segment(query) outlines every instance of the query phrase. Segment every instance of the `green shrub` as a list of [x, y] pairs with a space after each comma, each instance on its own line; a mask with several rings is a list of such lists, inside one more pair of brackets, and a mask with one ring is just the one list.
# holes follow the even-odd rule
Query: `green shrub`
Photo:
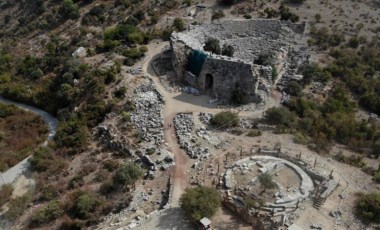
[[274, 61], [274, 54], [272, 53], [260, 53], [257, 59], [255, 60], [254, 61], [255, 64], [267, 66], [272, 66]]
[[123, 51], [123, 54], [126, 58], [124, 62], [124, 64], [129, 65], [127, 66], [131, 66], [133, 65], [146, 54], [143, 54], [147, 51], [147, 47], [146, 46], [142, 46], [138, 48], [137, 47], [126, 49], [128, 50]]
[[220, 3], [221, 5], [225, 5], [228, 6], [232, 5], [238, 2], [238, 0], [221, 0]]
[[257, 129], [252, 129], [254, 130], [250, 130], [246, 135], [246, 136], [251, 137], [255, 137], [260, 136], [262, 135], [262, 131]]
[[215, 20], [225, 17], [225, 15], [223, 11], [222, 10], [219, 10], [215, 11], [212, 15], [212, 16], [211, 20]]
[[45, 224], [46, 224], [53, 221], [64, 214], [64, 209], [63, 211], [62, 205], [59, 200], [55, 200], [51, 201], [45, 206], [37, 210], [33, 217], [32, 218], [32, 222], [38, 226]]
[[36, 148], [33, 152], [33, 156], [29, 159], [30, 164], [31, 163], [32, 170], [40, 173], [43, 172], [48, 172], [48, 174], [52, 175], [59, 172], [60, 171], [64, 170], [67, 166], [66, 162], [60, 157], [55, 154], [50, 148], [45, 147], [41, 147], [37, 149]]
[[206, 42], [203, 48], [204, 48], [205, 51], [207, 51], [217, 54], [221, 54], [221, 52], [220, 41], [218, 39], [212, 38], [208, 38], [206, 41]]
[[134, 3], [139, 1], [131, 0], [116, 0], [115, 3], [116, 6], [121, 6], [119, 5], [123, 6], [127, 8], [131, 6], [133, 2]]
[[117, 98], [124, 98], [125, 96], [126, 91], [126, 87], [124, 86], [123, 86], [119, 88], [114, 92], [114, 96]]
[[84, 173], [82, 171], [79, 173], [75, 174], [73, 178], [69, 181], [68, 186], [71, 189], [80, 187], [84, 185]]
[[326, 71], [325, 69], [321, 68], [318, 64], [314, 63], [310, 64], [308, 64], [301, 66], [300, 70], [301, 74], [302, 72], [303, 78], [301, 82], [302, 85], [307, 85], [311, 83], [312, 81], [316, 81], [320, 82], [325, 83], [332, 78], [331, 74]]
[[375, 142], [372, 147], [372, 154], [376, 156], [376, 157], [380, 156], [380, 140], [379, 140], [375, 141]]
[[5, 204], [11, 200], [11, 198], [13, 191], [13, 186], [10, 184], [5, 184], [0, 187], [0, 207], [1, 207]]
[[260, 207], [265, 205], [265, 202], [262, 200], [258, 199], [254, 199], [245, 197], [244, 200], [244, 202], [247, 208], [250, 209], [254, 207]]
[[73, 153], [77, 153], [81, 151], [87, 146], [88, 138], [88, 130], [87, 126], [85, 122], [75, 117], [71, 117], [71, 119], [67, 121], [65, 121], [59, 122], [57, 132], [55, 137], [55, 141], [58, 147], [63, 148], [65, 147], [72, 150], [70, 151]]
[[84, 219], [89, 218], [96, 209], [101, 203], [101, 201], [97, 198], [95, 194], [87, 192], [83, 192], [82, 194], [77, 197], [73, 212], [74, 216], [79, 218], [80, 219]]
[[175, 29], [177, 31], [181, 31], [185, 30], [185, 25], [184, 21], [180, 18], [175, 18], [174, 22], [173, 20], [173, 25], [172, 25]]
[[281, 4], [280, 9], [279, 7], [280, 13], [279, 11], [280, 15], [280, 20], [284, 20], [287, 21], [289, 20], [294, 23], [295, 21], [296, 23], [299, 19], [299, 16], [291, 12], [290, 11], [288, 7], [284, 6], [284, 4]]
[[220, 195], [217, 190], [211, 188], [203, 187], [198, 187], [194, 188], [190, 188], [186, 189], [185, 193], [181, 196], [180, 201], [180, 206], [190, 218], [193, 222], [199, 221], [201, 218], [206, 217], [211, 218], [216, 212], [221, 204], [221, 200]]
[[265, 113], [265, 117], [268, 123], [269, 123], [273, 125], [283, 125], [287, 127], [292, 127], [296, 119], [296, 115], [295, 114], [291, 112], [286, 108], [281, 107], [277, 108], [274, 108], [276, 107], [268, 109]]
[[246, 19], [252, 19], [252, 16], [249, 14], [244, 14], [243, 18], [244, 17]]
[[376, 182], [380, 183], [380, 171], [376, 172], [375, 171], [374, 177], [373, 177]]
[[38, 68], [39, 69], [33, 70], [30, 74], [30, 78], [35, 80], [40, 78], [44, 76], [44, 74], [42, 70]]
[[310, 141], [309, 138], [300, 133], [299, 134], [298, 132], [294, 134], [294, 138], [293, 139], [294, 143], [299, 144], [305, 145], [309, 144]]
[[78, 5], [76, 4], [71, 0], [64, 0], [61, 7], [60, 6], [59, 12], [62, 17], [66, 19], [76, 19], [80, 17], [80, 14]]
[[321, 21], [321, 16], [318, 12], [317, 15], [316, 13], [314, 17], [316, 21], [318, 23], [322, 22]]
[[275, 9], [271, 8], [267, 8], [264, 10], [264, 14], [265, 13], [267, 18], [274, 18], [278, 16], [279, 12], [278, 13]]
[[116, 189], [114, 183], [111, 181], [106, 181], [100, 186], [99, 191], [101, 194], [106, 196], [115, 191], [116, 191]]
[[302, 92], [303, 88], [302, 87], [298, 82], [294, 81], [290, 81], [290, 83], [289, 81], [285, 87], [284, 91], [290, 95], [295, 96], [299, 96]]
[[6, 16], [5, 14], [4, 21], [4, 25], [7, 25], [11, 20], [11, 15], [7, 14]]
[[17, 197], [10, 202], [8, 211], [5, 213], [5, 217], [10, 220], [15, 220], [22, 215], [27, 208], [29, 204], [32, 200], [32, 198], [31, 194], [28, 193], [22, 196], [18, 197]]
[[369, 194], [362, 194], [358, 200], [356, 206], [356, 215], [363, 221], [367, 223], [373, 222], [376, 223], [380, 223], [380, 193], [371, 193]]
[[122, 113], [122, 120], [125, 122], [130, 122], [131, 120], [131, 116], [130, 112], [124, 111]]
[[153, 147], [151, 148], [150, 148], [146, 150], [146, 154], [151, 155], [155, 153], [156, 153], [156, 149]]
[[348, 43], [348, 46], [352, 48], [356, 48], [358, 47], [360, 43], [359, 44], [359, 39], [357, 37], [354, 37], [350, 38], [350, 39]]
[[7, 83], [11, 81], [11, 76], [8, 72], [4, 72], [0, 74], [0, 83]]
[[103, 162], [103, 167], [109, 171], [111, 172], [114, 171], [119, 168], [120, 164], [117, 160], [111, 159], [109, 159]]
[[106, 18], [104, 14], [105, 14], [106, 9], [106, 5], [105, 4], [101, 4], [93, 7], [82, 19], [82, 24], [85, 25], [98, 25], [104, 22]]
[[259, 181], [261, 186], [265, 189], [271, 190], [272, 189], [276, 188], [277, 186], [277, 184], [273, 181], [272, 176], [268, 173], [263, 173], [259, 175], [258, 178]]
[[272, 80], [273, 82], [276, 78], [277, 80], [278, 74], [278, 72], [276, 67], [272, 66], [272, 73], [271, 71]]
[[237, 113], [236, 113], [229, 111], [224, 111], [215, 115], [211, 118], [210, 123], [214, 126], [218, 128], [228, 128], [236, 126], [238, 126], [240, 121]]
[[362, 156], [353, 154], [349, 156], [345, 156], [341, 151], [334, 156], [333, 155], [333, 159], [338, 160], [336, 161], [342, 162], [346, 164], [352, 165], [353, 166], [362, 168], [363, 167], [366, 165], [364, 161]]
[[227, 56], [232, 57], [234, 53], [234, 48], [233, 46], [224, 44], [222, 50], [222, 55], [223, 55]]
[[143, 171], [140, 167], [140, 166], [133, 163], [127, 163], [118, 169], [114, 177], [113, 178], [114, 185], [120, 188], [133, 184], [136, 181], [143, 176]]

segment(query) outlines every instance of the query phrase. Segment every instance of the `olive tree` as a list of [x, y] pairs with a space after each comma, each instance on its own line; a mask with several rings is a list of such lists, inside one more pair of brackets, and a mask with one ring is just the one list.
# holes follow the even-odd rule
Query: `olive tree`
[[209, 218], [213, 216], [221, 205], [221, 201], [220, 194], [214, 189], [206, 187], [197, 187], [195, 188], [186, 189], [185, 193], [180, 197], [180, 203], [181, 207], [190, 218], [193, 221], [198, 221], [205, 216]]

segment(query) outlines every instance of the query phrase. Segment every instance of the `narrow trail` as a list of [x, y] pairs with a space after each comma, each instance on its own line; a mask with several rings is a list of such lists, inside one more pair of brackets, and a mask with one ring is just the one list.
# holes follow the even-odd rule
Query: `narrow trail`
[[[177, 113], [188, 112], [192, 112], [198, 114], [201, 112], [210, 113], [217, 113], [222, 111], [225, 109], [221, 109], [215, 104], [209, 104], [208, 101], [213, 98], [205, 95], [196, 96], [179, 92], [170, 92], [165, 89], [161, 83], [159, 78], [153, 69], [151, 62], [161, 53], [163, 49], [169, 45], [168, 41], [167, 42], [153, 43], [148, 45], [148, 50], [147, 57], [142, 65], [144, 73], [150, 77], [154, 83], [158, 91], [163, 95], [165, 102], [163, 113], [165, 127], [172, 123], [174, 117]], [[175, 157], [176, 166], [175, 167], [174, 183], [172, 202], [171, 206], [178, 207], [179, 203], [179, 198], [186, 188], [189, 181], [186, 174], [186, 169], [188, 168], [187, 161], [187, 157], [185, 153], [178, 144], [177, 138], [175, 134], [174, 126], [169, 129], [165, 129], [164, 134], [164, 138], [166, 143]], [[255, 111], [239, 111], [239, 117], [257, 117], [262, 115], [262, 110], [257, 110]], [[272, 96], [275, 100], [275, 105], [279, 104], [278, 96], [275, 92]]]
[[[173, 191], [170, 203], [171, 208], [167, 209], [160, 215], [154, 217], [142, 225], [136, 228], [137, 230], [164, 229], [194, 229], [188, 222], [181, 210], [179, 201], [181, 196], [189, 185], [189, 180], [187, 170], [190, 166], [190, 162], [188, 157], [184, 151], [180, 148], [175, 132], [174, 124], [170, 128], [164, 128], [164, 136], [165, 144], [174, 155], [176, 166], [175, 164], [173, 179]], [[161, 83], [159, 78], [156, 74], [151, 64], [169, 44], [168, 42], [162, 42], [158, 43], [152, 43], [148, 45], [147, 57], [144, 61], [142, 65], [143, 72], [153, 81], [157, 89], [162, 95], [164, 99], [163, 118], [164, 116], [164, 127], [168, 127], [169, 124], [173, 124], [173, 119], [177, 113], [190, 112], [195, 115], [201, 112], [208, 113], [217, 113], [226, 110], [220, 108], [215, 104], [209, 104], [208, 101], [214, 98], [204, 95], [196, 96], [179, 92], [168, 92]], [[238, 111], [240, 117], [261, 117], [265, 108], [260, 110], [246, 111]], [[272, 98], [274, 99], [270, 106], [279, 106], [278, 93], [273, 92]]]
[[[186, 175], [187, 157], [184, 151], [179, 146], [175, 132], [173, 124], [172, 127], [168, 129], [164, 129], [164, 137], [165, 143], [169, 148], [169, 149], [174, 155], [176, 165], [175, 165], [173, 181], [173, 193], [171, 203], [170, 205], [173, 207], [179, 207], [179, 199], [182, 194], [187, 186], [188, 179]], [[163, 95], [165, 102], [163, 111], [164, 121], [164, 127], [167, 127], [174, 122], [173, 121], [174, 116], [179, 112], [181, 112], [181, 108], [185, 108], [185, 106], [180, 105], [173, 102], [173, 94], [166, 91], [159, 81], [158, 77], [154, 73], [152, 69], [150, 64], [155, 55], [161, 52], [161, 51], [168, 43], [162, 43], [156, 46], [150, 45], [149, 50], [148, 57], [143, 65], [143, 71], [152, 79], [156, 86], [158, 91]]]

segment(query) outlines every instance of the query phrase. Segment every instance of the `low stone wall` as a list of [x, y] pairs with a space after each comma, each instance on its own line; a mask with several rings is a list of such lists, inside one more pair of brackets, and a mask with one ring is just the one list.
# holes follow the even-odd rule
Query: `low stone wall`
[[[300, 186], [297, 192], [296, 196], [286, 199], [282, 200], [281, 202], [273, 203], [267, 203], [268, 206], [273, 207], [281, 207], [295, 204], [300, 201], [304, 200], [308, 198], [310, 193], [314, 190], [313, 182], [311, 178], [302, 168], [291, 162], [287, 160], [280, 157], [266, 155], [258, 155], [249, 157], [236, 161], [234, 165], [248, 165], [249, 163], [256, 162], [263, 160], [275, 162], [280, 162], [290, 168], [297, 174], [300, 179]], [[227, 182], [232, 185], [232, 179], [227, 177], [232, 177], [231, 168], [225, 174], [225, 182]], [[226, 187], [228, 187], [227, 183], [226, 183]]]
[[327, 179], [327, 177], [323, 175], [319, 172], [306, 163], [288, 155], [280, 151], [268, 150], [264, 150], [260, 149], [256, 151], [251, 152], [260, 155], [272, 156], [275, 157], [284, 159], [289, 161], [300, 167], [303, 170], [314, 180], [322, 181]]

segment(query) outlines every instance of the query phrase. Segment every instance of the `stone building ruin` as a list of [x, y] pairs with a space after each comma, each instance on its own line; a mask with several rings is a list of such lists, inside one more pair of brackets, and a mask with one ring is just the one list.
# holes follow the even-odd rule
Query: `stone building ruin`
[[[285, 229], [289, 229], [307, 206], [313, 201], [313, 207], [319, 209], [326, 200], [339, 185], [339, 181], [334, 180], [333, 171], [328, 174], [320, 172], [313, 167], [302, 160], [300, 152], [297, 158], [292, 157], [286, 152], [278, 148], [271, 149], [251, 148], [252, 156], [235, 161], [232, 165], [228, 167], [223, 176], [219, 177], [220, 189], [223, 193], [223, 204], [246, 222], [252, 224], [255, 229], [275, 229], [280, 230]], [[266, 189], [260, 188], [259, 176], [265, 173], [270, 174], [277, 186], [267, 194]], [[250, 199], [255, 201], [253, 205], [249, 204]]]
[[[305, 23], [297, 24], [284, 21], [264, 19], [256, 19], [254, 20], [235, 21], [231, 20], [214, 22], [193, 26], [187, 31], [178, 33], [174, 32], [171, 37], [171, 47], [173, 52], [172, 61], [173, 67], [179, 80], [186, 83], [204, 93], [223, 101], [229, 101], [234, 91], [238, 90], [244, 94], [249, 101], [258, 102], [263, 102], [270, 93], [271, 87], [274, 83], [272, 68], [276, 68], [277, 72], [281, 72], [281, 69], [288, 59], [287, 55], [291, 49], [297, 46], [301, 46], [301, 39], [305, 29]], [[217, 55], [204, 51], [204, 44], [208, 38], [215, 38], [219, 40], [221, 46], [226, 45], [231, 45], [234, 49], [234, 53], [233, 57]], [[274, 56], [274, 62], [272, 66], [255, 64], [261, 54], [270, 54]]]

